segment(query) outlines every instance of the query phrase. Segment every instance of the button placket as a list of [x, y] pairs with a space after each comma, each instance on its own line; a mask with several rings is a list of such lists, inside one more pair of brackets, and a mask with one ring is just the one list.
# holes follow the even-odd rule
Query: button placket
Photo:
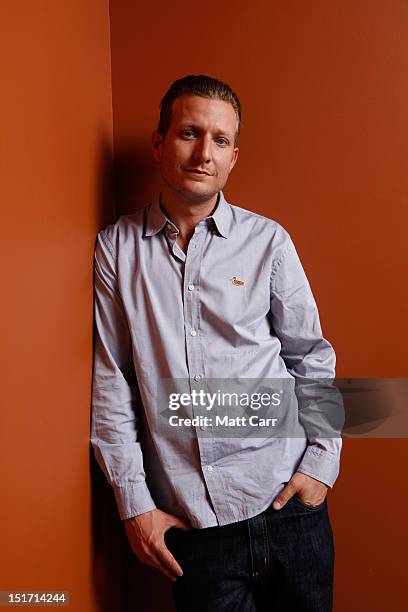
[[[184, 302], [187, 360], [188, 368], [190, 375], [190, 390], [198, 390], [205, 389], [204, 370], [204, 358], [199, 329], [200, 315], [200, 273], [202, 262], [204, 244], [207, 234], [207, 227], [204, 223], [202, 227], [197, 226], [196, 230], [189, 244], [184, 270]], [[204, 479], [213, 467], [211, 463], [215, 462], [214, 444], [212, 437], [199, 436], [199, 430], [211, 432], [212, 425], [199, 425], [196, 430]], [[204, 407], [192, 406], [193, 416], [205, 415], [210, 416]], [[209, 470], [204, 466], [211, 465]]]
[[[202, 358], [201, 345], [199, 335], [199, 275], [202, 255], [200, 250], [190, 250], [191, 240], [187, 252], [184, 270], [184, 282], [183, 286], [184, 296], [184, 309], [186, 342], [187, 360], [188, 370], [191, 378], [190, 383], [191, 388], [193, 388], [192, 382], [200, 380], [193, 377], [202, 371]], [[199, 241], [203, 241], [203, 236], [202, 232], [196, 231], [192, 240]]]
[[166, 227], [166, 236], [172, 252], [175, 257], [183, 262], [186, 260], [186, 255], [178, 245], [177, 242], [177, 236], [179, 235], [179, 231], [175, 226], [168, 222], [165, 227]]

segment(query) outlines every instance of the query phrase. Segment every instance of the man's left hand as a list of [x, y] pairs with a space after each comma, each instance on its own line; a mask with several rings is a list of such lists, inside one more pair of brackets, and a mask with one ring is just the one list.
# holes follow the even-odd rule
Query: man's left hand
[[327, 485], [316, 479], [296, 471], [292, 477], [275, 499], [273, 503], [273, 507], [275, 510], [279, 510], [296, 494], [301, 500], [304, 503], [311, 506], [316, 506], [323, 503], [329, 488]]

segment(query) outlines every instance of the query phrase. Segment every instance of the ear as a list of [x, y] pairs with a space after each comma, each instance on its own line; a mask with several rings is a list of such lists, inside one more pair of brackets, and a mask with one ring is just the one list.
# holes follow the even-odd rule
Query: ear
[[152, 143], [153, 155], [156, 161], [160, 161], [162, 154], [162, 150], [164, 138], [164, 135], [159, 132], [160, 131], [155, 130], [152, 134]]
[[234, 147], [233, 154], [230, 166], [230, 170], [228, 171], [231, 171], [235, 165], [236, 161], [237, 161], [239, 152], [239, 148], [238, 147]]

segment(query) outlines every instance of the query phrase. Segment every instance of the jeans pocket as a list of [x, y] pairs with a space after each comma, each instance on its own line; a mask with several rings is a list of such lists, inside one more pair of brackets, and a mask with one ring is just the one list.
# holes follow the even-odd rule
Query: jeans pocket
[[323, 508], [326, 502], [326, 497], [320, 504], [316, 505], [307, 504], [307, 503], [301, 500], [299, 496], [296, 493], [292, 498], [298, 505], [299, 506], [310, 511], [311, 512], [319, 510]]
[[164, 537], [165, 543], [168, 549], [171, 550], [175, 547], [176, 543], [177, 542], [179, 533], [181, 530], [174, 527], [171, 527], [165, 532]]

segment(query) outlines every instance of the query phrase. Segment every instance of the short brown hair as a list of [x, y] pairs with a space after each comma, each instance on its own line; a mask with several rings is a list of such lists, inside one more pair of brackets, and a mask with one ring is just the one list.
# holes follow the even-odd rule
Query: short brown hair
[[241, 113], [241, 105], [237, 96], [227, 84], [215, 78], [205, 75], [188, 75], [173, 82], [166, 93], [161, 100], [160, 105], [160, 116], [157, 130], [164, 135], [168, 131], [171, 121], [172, 102], [179, 96], [185, 93], [189, 93], [198, 96], [220, 100], [230, 103], [233, 107], [238, 121], [238, 125], [235, 137], [235, 144], [237, 143], [240, 135]]

